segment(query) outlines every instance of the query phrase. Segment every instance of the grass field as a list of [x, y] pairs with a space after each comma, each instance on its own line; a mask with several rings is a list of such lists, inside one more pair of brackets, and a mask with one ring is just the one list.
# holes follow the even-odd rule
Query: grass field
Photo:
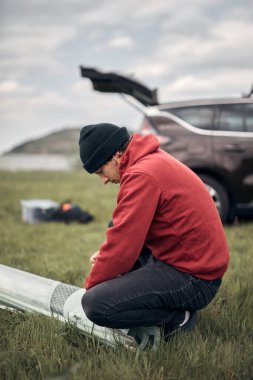
[[[116, 349], [106, 347], [94, 339], [83, 336], [71, 325], [41, 316], [24, 313], [15, 313], [0, 309], [0, 379], [16, 380], [29, 379], [81, 379], [130, 380], [201, 379], [242, 379], [249, 380], [253, 378], [253, 283], [252, 279], [253, 243], [253, 222], [225, 228], [230, 248], [231, 258], [230, 266], [216, 299], [204, 310], [199, 313], [196, 328], [192, 334], [176, 335], [168, 345], [162, 342], [156, 352], [130, 352], [121, 347]], [[81, 287], [90, 267], [89, 258], [97, 249], [104, 237], [104, 232], [114, 206], [117, 186], [113, 185], [103, 186], [95, 176], [89, 176], [80, 171], [73, 172], [1, 172], [0, 225], [0, 263]], [[49, 198], [60, 202], [69, 198], [95, 216], [95, 221], [87, 225], [52, 223], [29, 225], [22, 222], [20, 199]]]

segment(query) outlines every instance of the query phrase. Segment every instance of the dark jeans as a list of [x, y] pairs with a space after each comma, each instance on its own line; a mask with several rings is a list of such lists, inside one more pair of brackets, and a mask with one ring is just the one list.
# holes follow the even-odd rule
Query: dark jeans
[[96, 324], [103, 326], [114, 328], [128, 328], [150, 326], [160, 326], [164, 325], [173, 327], [181, 323], [184, 319], [186, 310], [193, 311], [204, 308], [215, 296], [221, 283], [221, 279], [209, 281], [194, 277], [186, 273], [182, 272], [167, 264], [158, 260], [151, 256], [144, 250], [133, 270], [128, 273], [111, 280], [106, 281], [95, 286], [87, 291], [82, 298], [82, 306], [88, 318]]

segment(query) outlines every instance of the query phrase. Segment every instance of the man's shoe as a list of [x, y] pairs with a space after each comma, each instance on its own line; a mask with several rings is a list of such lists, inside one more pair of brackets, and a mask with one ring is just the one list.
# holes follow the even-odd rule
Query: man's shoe
[[187, 314], [188, 312], [188, 317], [186, 321], [179, 325], [180, 332], [181, 331], [192, 331], [195, 325], [195, 324], [197, 317], [197, 311], [190, 312], [186, 311], [185, 313]]
[[[172, 327], [164, 327], [164, 337], [167, 342], [175, 333], [176, 333], [180, 331], [185, 332], [189, 332], [193, 330], [195, 326], [195, 324], [197, 317], [197, 311], [190, 312], [186, 311], [185, 314], [186, 318], [184, 319], [187, 319], [180, 324]], [[188, 316], [187, 314], [188, 312]]]

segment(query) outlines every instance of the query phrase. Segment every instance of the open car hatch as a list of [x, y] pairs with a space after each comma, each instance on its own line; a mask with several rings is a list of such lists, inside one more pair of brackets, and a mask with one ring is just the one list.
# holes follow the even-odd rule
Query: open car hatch
[[141, 103], [146, 106], [151, 106], [158, 105], [157, 94], [157, 89], [152, 90], [137, 81], [124, 76], [113, 73], [114, 72], [105, 73], [95, 70], [97, 69], [80, 66], [81, 74], [82, 77], [90, 79], [93, 85], [94, 90], [111, 93], [116, 93], [125, 94], [129, 95], [133, 97]]

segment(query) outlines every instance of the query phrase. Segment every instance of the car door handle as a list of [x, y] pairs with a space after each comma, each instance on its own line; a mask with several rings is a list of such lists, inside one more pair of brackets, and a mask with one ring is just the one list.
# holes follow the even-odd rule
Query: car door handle
[[243, 152], [246, 150], [246, 147], [242, 145], [238, 144], [229, 144], [224, 146], [224, 150], [228, 152], [242, 153]]

